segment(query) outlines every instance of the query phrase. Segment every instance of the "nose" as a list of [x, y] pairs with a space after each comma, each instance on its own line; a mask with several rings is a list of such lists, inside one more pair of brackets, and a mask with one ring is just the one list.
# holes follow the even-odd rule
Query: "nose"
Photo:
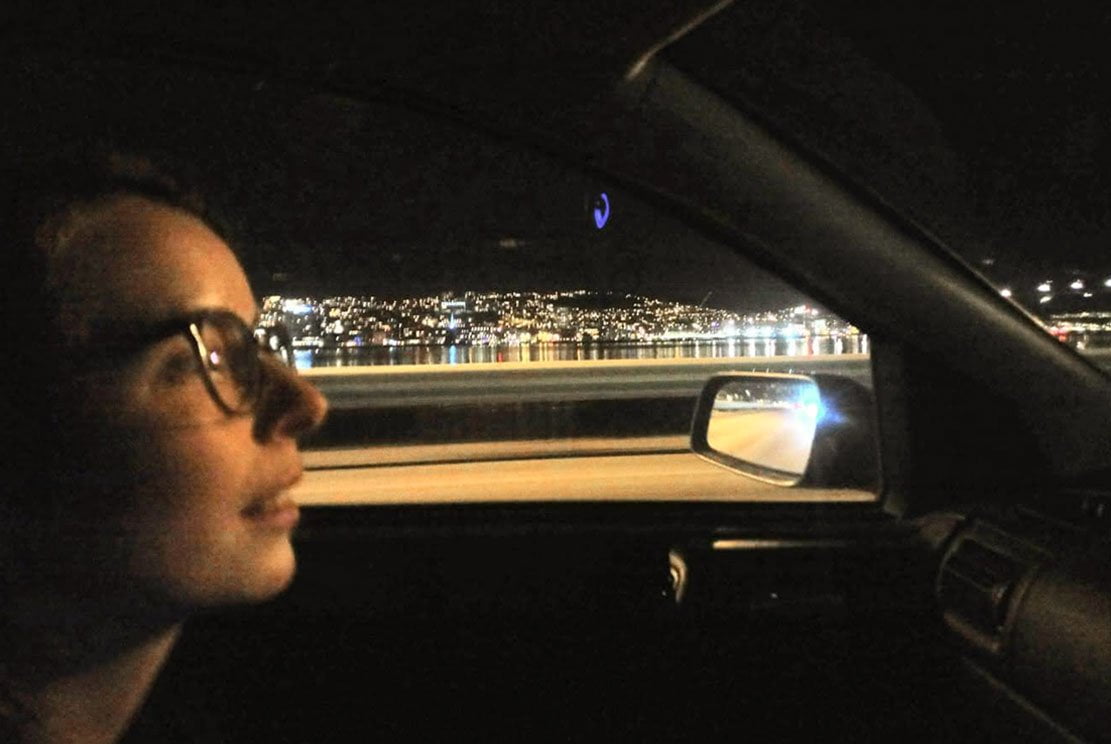
[[298, 438], [317, 428], [324, 420], [328, 407], [327, 401], [317, 388], [291, 368], [284, 366], [273, 358], [263, 354], [263, 385], [255, 415], [254, 436], [260, 441], [268, 441], [279, 437]]

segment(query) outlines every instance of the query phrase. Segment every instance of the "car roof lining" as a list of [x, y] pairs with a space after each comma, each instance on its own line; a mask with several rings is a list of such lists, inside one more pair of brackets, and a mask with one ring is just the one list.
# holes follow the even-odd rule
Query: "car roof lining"
[[499, 86], [528, 88], [527, 81], [548, 68], [587, 70], [619, 78], [637, 61], [646, 58], [733, 1], [729, 0], [679, 0], [647, 4], [633, 0], [615, 0], [600, 7], [593, 3], [442, 0], [423, 4], [417, 13], [409, 3], [385, 2], [322, 10], [316, 3], [292, 2], [269, 8], [264, 14], [251, 7], [233, 5], [135, 9], [132, 4], [109, 0], [92, 14], [75, 3], [71, 12], [47, 12], [37, 9], [7, 17], [0, 41], [39, 48], [52, 47], [86, 53], [186, 58], [291, 72], [297, 70], [321, 80], [386, 78], [405, 81], [408, 88], [468, 89], [476, 70], [498, 70]]

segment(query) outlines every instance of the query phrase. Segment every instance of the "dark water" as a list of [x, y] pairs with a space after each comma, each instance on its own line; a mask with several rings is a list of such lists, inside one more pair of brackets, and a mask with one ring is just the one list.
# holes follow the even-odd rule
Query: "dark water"
[[581, 344], [573, 342], [504, 346], [380, 346], [336, 349], [296, 350], [296, 360], [298, 368], [349, 366], [382, 366], [537, 361], [571, 361], [621, 359], [661, 359], [780, 356], [801, 356], [823, 354], [852, 354], [869, 353], [868, 336], [851, 336], [842, 338], [816, 337], [801, 339], [750, 339], [648, 344], [610, 343]]

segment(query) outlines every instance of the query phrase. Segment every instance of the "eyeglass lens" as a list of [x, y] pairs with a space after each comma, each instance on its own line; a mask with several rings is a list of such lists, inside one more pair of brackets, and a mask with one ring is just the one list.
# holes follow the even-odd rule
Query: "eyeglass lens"
[[205, 373], [212, 390], [224, 407], [233, 412], [241, 412], [253, 405], [259, 392], [261, 372], [257, 346], [251, 333], [242, 322], [233, 316], [220, 314], [207, 317], [195, 324], [200, 335]]
[[295, 367], [295, 360], [290, 333], [284, 324], [278, 324], [262, 326], [255, 329], [255, 337], [259, 345], [268, 351], [284, 364], [290, 367]]
[[261, 327], [252, 332], [240, 318], [230, 313], [213, 313], [198, 320], [191, 325], [198, 351], [202, 358], [204, 374], [207, 385], [219, 404], [230, 413], [247, 412], [257, 401], [262, 387], [263, 365], [259, 355], [264, 350], [288, 366], [294, 367], [294, 355], [288, 331], [280, 326]]

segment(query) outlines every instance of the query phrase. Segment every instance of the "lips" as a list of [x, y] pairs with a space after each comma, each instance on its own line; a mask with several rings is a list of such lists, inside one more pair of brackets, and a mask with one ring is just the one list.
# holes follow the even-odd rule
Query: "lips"
[[253, 502], [245, 509], [241, 513], [250, 523], [258, 526], [279, 529], [291, 529], [298, 523], [300, 516], [299, 506], [285, 494], [276, 497]]
[[295, 476], [290, 478], [279, 488], [253, 500], [241, 511], [242, 516], [251, 522], [258, 525], [284, 529], [290, 529], [296, 525], [300, 516], [299, 507], [287, 491], [300, 480], [302, 473], [298, 472]]

